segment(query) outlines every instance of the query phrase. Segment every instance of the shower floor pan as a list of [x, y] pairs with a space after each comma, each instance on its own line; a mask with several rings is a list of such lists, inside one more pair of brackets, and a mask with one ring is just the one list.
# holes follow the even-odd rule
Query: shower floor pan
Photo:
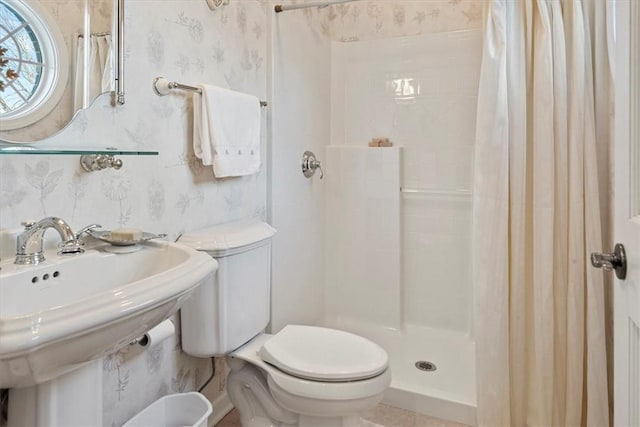
[[[457, 332], [411, 325], [407, 325], [401, 330], [341, 320], [325, 322], [325, 326], [344, 330], [361, 335], [381, 345], [389, 354], [392, 373], [392, 382], [382, 403], [451, 421], [475, 426], [476, 414], [475, 367], [475, 342], [465, 334]], [[417, 369], [417, 361], [422, 368], [434, 369], [429, 364], [435, 365], [435, 370]]]

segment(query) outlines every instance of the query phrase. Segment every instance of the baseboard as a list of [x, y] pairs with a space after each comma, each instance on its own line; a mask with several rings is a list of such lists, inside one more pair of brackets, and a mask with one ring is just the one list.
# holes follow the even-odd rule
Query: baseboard
[[213, 410], [212, 414], [209, 418], [208, 423], [208, 427], [213, 427], [227, 415], [234, 407], [230, 400], [226, 391], [215, 399], [212, 403]]

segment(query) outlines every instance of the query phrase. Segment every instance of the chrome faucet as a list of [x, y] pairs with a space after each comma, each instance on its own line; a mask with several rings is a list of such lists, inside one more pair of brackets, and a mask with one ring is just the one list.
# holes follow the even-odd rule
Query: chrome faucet
[[61, 242], [58, 246], [60, 250], [58, 254], [62, 255], [77, 254], [84, 252], [83, 246], [84, 244], [78, 235], [74, 234], [71, 228], [65, 221], [60, 218], [54, 217], [48, 217], [36, 222], [29, 221], [21, 224], [24, 226], [24, 232], [17, 237], [17, 244], [15, 264], [26, 265], [34, 265], [39, 263], [45, 261], [43, 249], [43, 236], [47, 229], [52, 228], [58, 232], [61, 238]]

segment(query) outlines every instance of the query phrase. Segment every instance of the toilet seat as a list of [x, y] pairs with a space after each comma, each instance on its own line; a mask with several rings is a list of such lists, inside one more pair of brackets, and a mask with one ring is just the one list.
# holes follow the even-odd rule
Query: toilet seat
[[328, 382], [301, 378], [291, 375], [264, 361], [260, 355], [263, 345], [271, 339], [274, 335], [260, 334], [250, 341], [233, 352], [228, 356], [242, 360], [262, 369], [267, 373], [269, 383], [277, 385], [281, 389], [293, 395], [311, 399], [339, 401], [355, 400], [377, 395], [385, 391], [391, 381], [391, 372], [388, 368], [376, 376], [366, 379], [352, 381]]
[[381, 347], [365, 338], [343, 331], [319, 327], [295, 325], [288, 325], [264, 343], [260, 351], [260, 355], [264, 361], [295, 377], [316, 381], [337, 382], [353, 381], [367, 379], [379, 375], [388, 368], [388, 355]]

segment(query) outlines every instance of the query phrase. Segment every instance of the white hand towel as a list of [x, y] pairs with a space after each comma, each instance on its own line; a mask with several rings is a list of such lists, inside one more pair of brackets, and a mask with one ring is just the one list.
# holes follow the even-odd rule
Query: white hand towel
[[216, 177], [222, 177], [243, 176], [257, 173], [260, 168], [260, 131], [261, 125], [260, 102], [255, 96], [209, 85], [200, 85], [203, 94], [194, 94], [194, 138], [193, 143], [195, 155], [202, 160], [204, 165], [212, 165]]

